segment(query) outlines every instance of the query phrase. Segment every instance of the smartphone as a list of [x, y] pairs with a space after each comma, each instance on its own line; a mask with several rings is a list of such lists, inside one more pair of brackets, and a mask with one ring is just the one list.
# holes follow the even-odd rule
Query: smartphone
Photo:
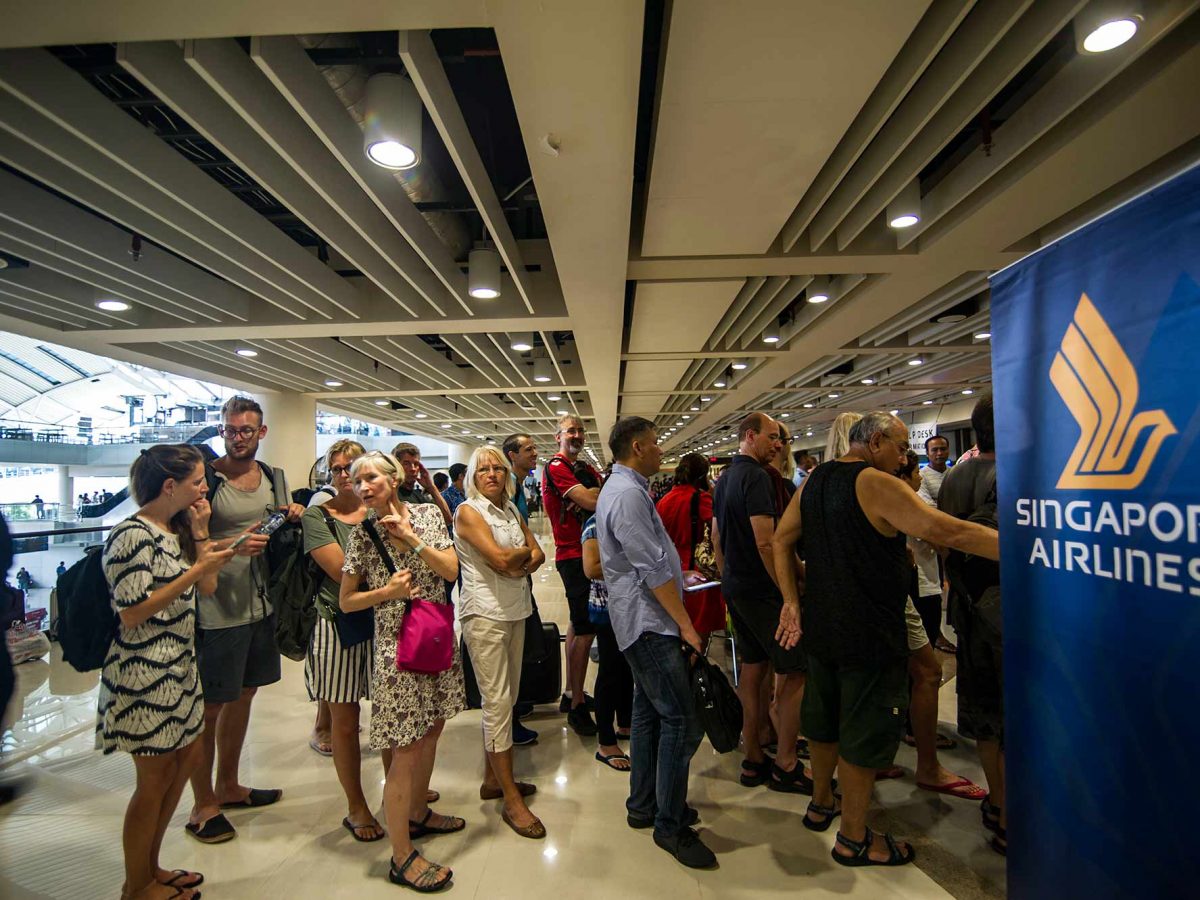
[[685, 592], [694, 592], [703, 590], [718, 586], [722, 583], [718, 580], [711, 581], [708, 581], [697, 584], [683, 587]]
[[270, 535], [280, 528], [286, 521], [286, 515], [282, 512], [275, 512], [268, 518], [251, 531], [244, 534], [239, 537], [230, 545], [230, 549], [237, 549], [252, 534], [257, 534]]

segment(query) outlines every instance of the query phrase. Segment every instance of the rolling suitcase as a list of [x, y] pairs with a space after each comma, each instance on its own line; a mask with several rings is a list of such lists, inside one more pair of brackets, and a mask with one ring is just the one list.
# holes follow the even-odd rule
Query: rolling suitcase
[[[526, 657], [522, 665], [522, 675], [519, 690], [519, 700], [536, 704], [558, 702], [562, 692], [562, 655], [559, 629], [556, 624], [542, 622], [544, 652], [534, 659]], [[467, 707], [471, 709], [481, 708], [481, 698], [471, 659], [464, 640], [461, 648]]]

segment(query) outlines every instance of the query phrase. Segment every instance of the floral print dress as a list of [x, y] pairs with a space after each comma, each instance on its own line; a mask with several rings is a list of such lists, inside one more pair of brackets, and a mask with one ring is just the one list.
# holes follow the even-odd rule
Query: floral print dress
[[[375, 639], [371, 687], [372, 709], [369, 745], [374, 751], [408, 745], [420, 739], [440, 720], [449, 719], [466, 708], [460, 648], [456, 643], [452, 667], [436, 675], [397, 670], [395, 662], [396, 645], [407, 607], [407, 600], [389, 600], [375, 607]], [[377, 590], [387, 583], [391, 575], [362, 524], [351, 532], [345, 552], [344, 573], [363, 578], [367, 590]], [[397, 570], [408, 569], [412, 572], [412, 596], [429, 602], [446, 603], [445, 582], [415, 553], [402, 551], [389, 541], [385, 530], [376, 523], [379, 535]], [[435, 550], [444, 550], [452, 546], [440, 509], [431, 504], [408, 504], [414, 533]]]

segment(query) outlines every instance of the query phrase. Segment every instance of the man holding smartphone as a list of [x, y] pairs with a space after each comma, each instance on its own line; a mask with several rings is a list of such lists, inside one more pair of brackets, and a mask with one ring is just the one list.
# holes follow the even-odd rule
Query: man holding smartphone
[[[280, 658], [274, 641], [275, 617], [267, 596], [267, 571], [263, 554], [269, 538], [256, 530], [277, 509], [276, 494], [271, 474], [256, 458], [261, 440], [267, 433], [260, 404], [247, 397], [233, 397], [224, 404], [219, 432], [224, 441], [226, 453], [211, 463], [209, 498], [212, 508], [209, 538], [219, 540], [250, 532], [238, 546], [237, 555], [220, 571], [216, 591], [210, 596], [199, 595], [197, 606], [196, 651], [205, 704], [204, 754], [191, 777], [195, 803], [185, 830], [202, 843], [218, 843], [233, 839], [237, 832], [220, 811], [224, 808], [258, 807], [279, 801], [283, 791], [243, 787], [238, 778], [240, 756], [247, 730], [252, 701], [257, 689], [281, 679]], [[298, 521], [304, 509], [297, 503], [280, 508], [290, 521]]]

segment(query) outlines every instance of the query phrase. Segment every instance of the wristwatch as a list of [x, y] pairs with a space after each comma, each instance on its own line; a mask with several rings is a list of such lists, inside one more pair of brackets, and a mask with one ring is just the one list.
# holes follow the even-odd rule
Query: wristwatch
[[412, 548], [412, 552], [418, 555], [420, 554], [422, 550], [426, 549], [428, 545], [422, 539], [418, 539], [417, 544]]

